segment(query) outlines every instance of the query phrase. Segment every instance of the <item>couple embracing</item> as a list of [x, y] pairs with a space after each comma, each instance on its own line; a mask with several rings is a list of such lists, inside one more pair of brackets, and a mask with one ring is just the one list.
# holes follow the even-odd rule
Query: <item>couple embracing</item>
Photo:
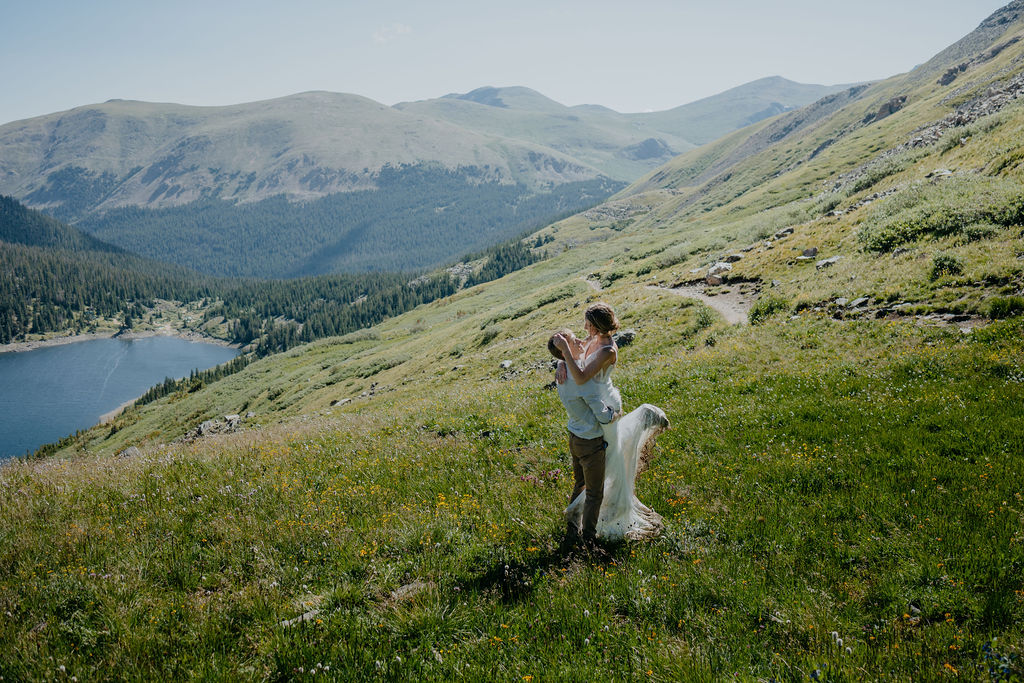
[[567, 531], [563, 550], [580, 544], [594, 549], [598, 538], [612, 540], [653, 536], [662, 528], [661, 516], [640, 502], [634, 495], [636, 476], [646, 463], [643, 459], [655, 436], [668, 427], [668, 420], [659, 408], [646, 404], [623, 416], [621, 396], [611, 381], [611, 373], [618, 359], [618, 349], [612, 336], [620, 325], [613, 310], [607, 303], [595, 303], [586, 309], [584, 317], [585, 339], [579, 339], [568, 329], [559, 330], [548, 339], [548, 349], [559, 361], [556, 371], [556, 387], [568, 417], [569, 445], [574, 474], [574, 489], [565, 516]]

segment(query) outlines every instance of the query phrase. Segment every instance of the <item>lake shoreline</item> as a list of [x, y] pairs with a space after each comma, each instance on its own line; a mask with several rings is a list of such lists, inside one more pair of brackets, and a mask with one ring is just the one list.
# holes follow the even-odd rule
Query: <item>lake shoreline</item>
[[159, 336], [175, 337], [189, 341], [209, 343], [229, 348], [240, 348], [239, 344], [203, 334], [194, 330], [164, 327], [152, 330], [107, 331], [55, 337], [47, 339], [16, 342], [5, 344], [0, 344], [0, 353], [18, 353], [56, 346], [99, 339], [107, 339], [114, 338], [128, 340], [142, 339]]
[[[115, 420], [151, 389], [169, 377], [180, 378], [229, 362], [239, 354], [239, 349], [223, 341], [214, 343], [200, 335], [157, 329], [117, 335], [106, 329], [99, 333], [69, 336], [29, 342], [38, 353], [0, 353], [0, 384], [6, 388], [0, 395], [0, 460], [38, 451], [39, 447], [54, 443], [68, 435]], [[22, 350], [28, 350], [24, 342], [19, 345]]]

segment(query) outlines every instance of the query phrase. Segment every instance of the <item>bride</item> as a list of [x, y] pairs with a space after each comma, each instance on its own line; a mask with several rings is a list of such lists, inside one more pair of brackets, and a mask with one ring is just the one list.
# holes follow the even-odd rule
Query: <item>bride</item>
[[[559, 369], [557, 381], [570, 381], [562, 372], [563, 366], [591, 405], [604, 406], [606, 412], [615, 413], [613, 421], [599, 417], [606, 442], [603, 495], [596, 530], [597, 536], [607, 540], [638, 539], [656, 535], [663, 527], [661, 516], [635, 497], [635, 479], [645, 466], [654, 438], [670, 426], [663, 410], [649, 404], [644, 404], [622, 417], [620, 393], [611, 380], [611, 374], [617, 360], [617, 347], [611, 335], [618, 329], [618, 321], [610, 306], [598, 302], [587, 309], [584, 322], [588, 337], [582, 342], [566, 334], [555, 335], [551, 340], [566, 361]], [[586, 490], [578, 492], [565, 511], [566, 523], [573, 528], [579, 528], [582, 521]]]

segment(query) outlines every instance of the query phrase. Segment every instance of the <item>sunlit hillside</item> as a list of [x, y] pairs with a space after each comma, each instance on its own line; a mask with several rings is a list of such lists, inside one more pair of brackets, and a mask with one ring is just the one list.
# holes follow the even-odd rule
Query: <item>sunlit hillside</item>
[[[383, 680], [1016, 680], [1024, 675], [1024, 473], [1024, 166], [1024, 3], [1017, 0], [959, 43], [909, 74], [844, 91], [684, 154], [598, 207], [546, 227], [525, 241], [545, 259], [495, 281], [470, 287], [362, 331], [297, 347], [207, 385], [198, 382], [70, 440], [54, 457], [10, 464], [0, 472], [0, 677], [197, 678]], [[567, 324], [581, 331], [583, 309], [594, 300], [609, 301], [636, 339], [622, 346], [614, 376], [629, 409], [646, 402], [663, 407], [673, 426], [659, 438], [636, 495], [666, 517], [665, 531], [653, 541], [611, 546], [608, 558], [562, 557], [557, 551], [572, 475], [545, 342], [552, 329]]]

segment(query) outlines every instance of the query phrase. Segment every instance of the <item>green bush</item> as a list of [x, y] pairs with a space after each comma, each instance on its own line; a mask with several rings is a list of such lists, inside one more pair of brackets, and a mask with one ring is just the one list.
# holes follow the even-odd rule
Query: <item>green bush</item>
[[995, 297], [989, 301], [987, 314], [989, 318], [994, 320], [1012, 317], [1024, 313], [1024, 297], [1018, 296], [1010, 296], [1006, 297]]
[[863, 247], [867, 251], [887, 252], [900, 245], [928, 236], [963, 235], [968, 241], [994, 236], [996, 228], [1020, 225], [1024, 220], [1024, 202], [1019, 183], [1011, 179], [970, 177], [951, 179], [936, 183], [918, 184], [905, 189], [879, 205], [868, 217], [857, 236]]
[[488, 325], [483, 331], [479, 345], [480, 347], [485, 346], [495, 339], [501, 332], [501, 327], [497, 325]]
[[777, 313], [789, 309], [789, 302], [785, 298], [772, 294], [768, 294], [757, 301], [751, 309], [748, 315], [749, 322], [753, 325], [759, 324]]
[[929, 277], [931, 281], [935, 281], [944, 276], [949, 275], [960, 275], [963, 271], [963, 263], [953, 255], [939, 253], [933, 257]]

